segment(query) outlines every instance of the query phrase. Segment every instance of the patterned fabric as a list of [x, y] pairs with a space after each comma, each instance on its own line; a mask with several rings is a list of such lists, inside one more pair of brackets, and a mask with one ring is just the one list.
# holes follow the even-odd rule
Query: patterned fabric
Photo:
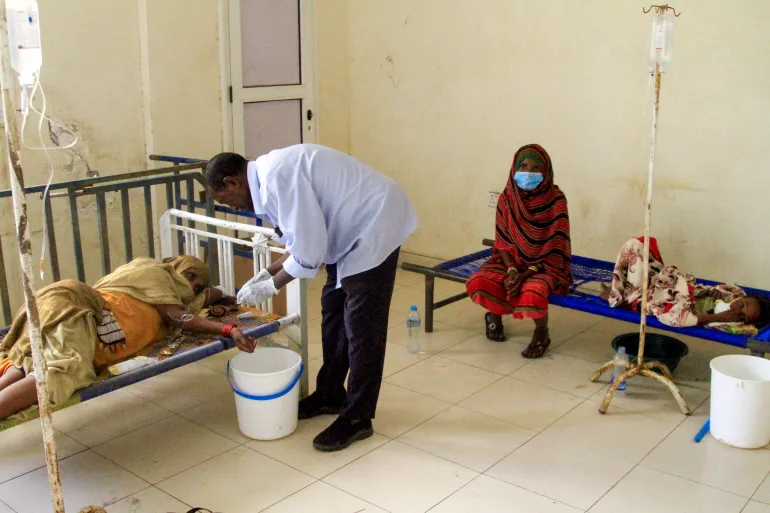
[[125, 342], [126, 336], [111, 311], [107, 309], [102, 309], [101, 318], [97, 320], [97, 324], [96, 328], [97, 334], [101, 343], [101, 349], [116, 352], [120, 348], [125, 347]]
[[[714, 296], [728, 303], [746, 295], [742, 289], [733, 285], [719, 285], [715, 287], [697, 284], [693, 276], [680, 272], [676, 266], [664, 266], [655, 238], [651, 238], [651, 246], [649, 268], [649, 281], [647, 313], [656, 317], [661, 323], [674, 327], [690, 327], [698, 325], [698, 315], [712, 313], [714, 305]], [[608, 300], [611, 307], [624, 307], [638, 312], [643, 294], [644, 272], [643, 257], [644, 237], [628, 240], [621, 248], [615, 266], [612, 284]], [[729, 333], [750, 333], [738, 325], [743, 323], [715, 323], [708, 326]]]
[[[549, 155], [541, 146], [532, 144], [520, 148], [514, 157], [506, 188], [499, 198], [497, 208], [495, 242], [492, 257], [467, 281], [467, 289], [472, 300], [493, 313], [535, 318], [543, 317], [547, 312], [549, 294], [567, 294], [572, 281], [570, 269], [571, 249], [567, 200], [563, 193], [553, 182], [553, 169]], [[525, 282], [518, 297], [507, 300], [504, 284], [507, 271], [500, 252], [509, 252], [518, 270], [523, 271], [531, 265], [541, 265], [543, 270]], [[541, 163], [545, 180], [533, 191], [522, 191], [512, 178], [523, 158], [532, 158]]]

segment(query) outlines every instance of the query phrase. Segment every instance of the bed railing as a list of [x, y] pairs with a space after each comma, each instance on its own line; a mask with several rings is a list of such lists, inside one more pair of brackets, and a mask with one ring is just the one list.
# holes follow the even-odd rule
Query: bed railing
[[[213, 218], [218, 212], [236, 214], [232, 210], [218, 206], [202, 191], [196, 196], [196, 183], [205, 188], [203, 170], [207, 162], [202, 160], [154, 155], [149, 159], [172, 164], [168, 167], [144, 170], [105, 176], [95, 176], [74, 180], [52, 183], [44, 203], [48, 233], [47, 262], [53, 281], [71, 277], [86, 282], [86, 267], [81, 230], [82, 202], [84, 198], [95, 197], [95, 217], [98, 239], [99, 262], [101, 266], [101, 275], [109, 274], [116, 266], [110, 248], [110, 232], [108, 224], [107, 193], [117, 193], [120, 197], [120, 210], [122, 217], [122, 236], [125, 261], [141, 256], [155, 257], [155, 232], [158, 215], [152, 212], [159, 205], [153, 205], [153, 188], [159, 186], [161, 191], [165, 190], [165, 208], [183, 210], [189, 213], [199, 212]], [[60, 259], [62, 230], [55, 230], [52, 205], [54, 201], [66, 201], [71, 219], [70, 234], [74, 259], [74, 276], [62, 271]], [[10, 324], [16, 304], [11, 306], [8, 283], [9, 270], [4, 255], [16, 256], [15, 248], [9, 248], [8, 240], [16, 240], [7, 237], [4, 249], [0, 238], [0, 326]], [[134, 231], [138, 229], [132, 221], [131, 211], [138, 208], [144, 210], [145, 221], [139, 230], [140, 239], [147, 241], [145, 247], [138, 247], [134, 242]], [[210, 266], [212, 278], [217, 279], [220, 267], [216, 245], [206, 249], [206, 257]], [[11, 190], [0, 190], [0, 212], [11, 212]], [[34, 185], [24, 189], [29, 198], [41, 197], [46, 185]], [[139, 189], [143, 194], [143, 204], [132, 204], [128, 192]], [[183, 252], [184, 239], [180, 234], [176, 243], [178, 252]], [[186, 218], [187, 227], [195, 229], [197, 221], [193, 218]], [[213, 231], [217, 227], [207, 227]], [[32, 204], [29, 209], [37, 208]]]

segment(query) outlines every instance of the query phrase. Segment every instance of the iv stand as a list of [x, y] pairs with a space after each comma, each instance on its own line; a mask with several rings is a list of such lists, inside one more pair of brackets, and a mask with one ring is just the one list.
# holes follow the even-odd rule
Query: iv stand
[[[643, 289], [641, 307], [639, 349], [636, 364], [629, 363], [626, 371], [613, 382], [607, 391], [599, 409], [600, 413], [605, 414], [619, 385], [632, 377], [639, 375], [655, 380], [667, 386], [685, 415], [690, 415], [691, 411], [678, 388], [674, 382], [672, 373], [666, 365], [658, 361], [644, 362], [644, 350], [646, 335], [649, 280], [650, 228], [656, 142], [657, 138], [657, 128], [661, 82], [660, 64], [656, 63], [654, 74], [654, 98], [652, 118], [651, 143], [649, 162], [645, 219], [643, 261]], [[611, 361], [604, 364], [591, 377], [592, 382], [598, 381], [602, 374], [613, 367], [615, 363]], [[643, 12], [648, 13], [654, 8], [659, 15], [664, 15], [667, 10], [673, 8], [667, 5], [655, 5]], [[662, 374], [655, 373], [654, 369], [659, 369]]]
[[43, 438], [50, 489], [55, 513], [64, 513], [64, 507], [55, 439], [52, 421], [52, 411], [49, 399], [46, 364], [44, 357], [39, 315], [32, 278], [31, 244], [29, 234], [26, 199], [24, 192], [24, 179], [20, 156], [20, 133], [13, 84], [15, 74], [11, 69], [7, 14], [5, 1], [0, 0], [0, 86], [2, 90], [2, 105], [4, 117], [10, 179], [11, 184], [22, 280], [27, 316], [27, 323], [32, 353]]

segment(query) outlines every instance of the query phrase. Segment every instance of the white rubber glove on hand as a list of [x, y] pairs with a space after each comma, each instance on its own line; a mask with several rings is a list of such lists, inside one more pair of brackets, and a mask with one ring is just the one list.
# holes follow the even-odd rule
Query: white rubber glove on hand
[[242, 304], [242, 296], [253, 291], [252, 289], [255, 284], [269, 280], [273, 277], [270, 274], [267, 269], [263, 269], [254, 277], [246, 282], [243, 286], [239, 291], [237, 295], [237, 302]]
[[273, 279], [268, 280], [262, 281], [249, 286], [244, 287], [238, 295], [238, 303], [249, 306], [256, 306], [266, 301], [280, 292], [275, 286]]

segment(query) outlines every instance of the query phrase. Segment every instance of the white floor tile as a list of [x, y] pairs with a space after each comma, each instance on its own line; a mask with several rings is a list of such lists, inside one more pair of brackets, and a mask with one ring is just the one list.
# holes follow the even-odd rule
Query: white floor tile
[[237, 443], [242, 444], [252, 440], [242, 434], [239, 428], [235, 403], [233, 392], [218, 397], [212, 400], [180, 413], [179, 415], [191, 421], [231, 440]]
[[424, 312], [425, 298], [424, 287], [403, 287], [394, 291], [391, 302], [391, 309], [402, 312], [403, 317], [406, 317], [406, 314], [410, 309], [412, 305], [418, 306], [418, 310], [424, 318]]
[[175, 416], [106, 443], [93, 449], [98, 453], [145, 480], [154, 484], [224, 452], [236, 446], [235, 442], [180, 417]]
[[317, 379], [318, 374], [323, 364], [322, 360], [319, 358], [311, 360], [308, 364], [308, 375], [309, 393], [313, 393], [316, 389]]
[[[427, 354], [433, 354], [447, 349], [455, 345], [476, 335], [475, 332], [438, 322], [434, 322], [434, 331], [430, 333], [426, 333], [421, 329], [419, 343], [421, 352]], [[408, 333], [405, 322], [393, 328], [388, 331], [388, 343], [406, 346], [408, 339]]]
[[768, 476], [763, 482], [757, 490], [752, 498], [757, 501], [764, 502], [762, 503], [770, 504], [770, 476]]
[[476, 477], [477, 473], [455, 464], [397, 442], [390, 442], [324, 479], [325, 482], [378, 506], [393, 513], [406, 513], [426, 511]]
[[611, 346], [612, 336], [594, 329], [590, 329], [579, 333], [575, 336], [554, 349], [554, 353], [567, 355], [597, 363], [597, 370], [600, 365], [613, 359], [615, 353]]
[[[434, 320], [440, 322], [461, 328], [477, 332], [483, 331], [485, 327], [484, 319], [485, 311], [483, 308], [471, 302], [470, 299], [464, 299], [439, 309], [434, 312]], [[449, 294], [440, 296], [437, 294], [434, 301], [442, 300], [451, 295]]]
[[763, 503], [755, 501], [750, 501], [742, 511], [741, 513], [770, 513], [770, 505]]
[[550, 352], [542, 358], [535, 360], [512, 373], [511, 377], [521, 380], [564, 392], [587, 399], [607, 385], [601, 382], [594, 383], [590, 381], [590, 377], [597, 369], [596, 364], [566, 355]]
[[376, 412], [376, 417], [373, 423], [375, 432], [382, 434], [390, 438], [395, 438], [450, 407], [451, 404], [387, 383], [383, 383], [381, 389]]
[[538, 436], [513, 453], [486, 473], [488, 475], [583, 510], [587, 509], [606, 493], [628, 472], [634, 467], [632, 463], [584, 448], [575, 443], [563, 443]]
[[770, 450], [743, 450], [730, 447], [707, 435], [698, 445], [691, 441], [708, 417], [700, 411], [684, 422], [668, 437], [642, 462], [642, 466], [661, 471], [729, 492], [749, 498], [753, 495], [770, 471]]
[[533, 431], [541, 431], [584, 401], [575, 396], [511, 378], [505, 378], [478, 392], [458, 405], [462, 407], [520, 426]]
[[501, 378], [503, 376], [485, 370], [460, 363], [456, 361], [438, 356], [434, 356], [418, 363], [386, 379], [388, 382], [449, 403], [456, 403], [468, 397]]
[[747, 502], [747, 499], [667, 474], [637, 466], [589, 511], [593, 513], [616, 513], [620, 511], [627, 513], [648, 513], [658, 511], [682, 513], [739, 513]]
[[389, 440], [385, 437], [376, 433], [370, 438], [355, 443], [345, 450], [331, 453], [324, 453], [313, 449], [312, 440], [332, 423], [335, 417], [331, 416], [320, 416], [312, 419], [299, 421], [296, 431], [291, 435], [282, 439], [271, 441], [251, 441], [246, 445], [250, 448], [318, 479], [322, 478], [382, 445]]
[[188, 365], [124, 388], [125, 390], [152, 402], [161, 407], [174, 412], [181, 412], [231, 391], [224, 373], [199, 365]]
[[132, 495], [105, 508], [108, 513], [144, 513], [177, 512], [182, 513], [191, 509], [191, 506], [185, 504], [155, 487], [151, 487]]
[[428, 358], [428, 355], [416, 355], [408, 353], [405, 347], [401, 345], [388, 343], [386, 347], [385, 361], [383, 371], [383, 377], [386, 378]]
[[444, 352], [441, 356], [466, 364], [500, 374], [507, 375], [532, 362], [521, 356], [521, 352], [527, 347], [525, 343], [520, 343], [510, 339], [504, 343], [489, 341], [484, 334], [479, 334], [458, 344]]
[[399, 441], [479, 472], [485, 471], [534, 436], [536, 433], [490, 417], [458, 407], [452, 407], [398, 438]]
[[204, 507], [213, 511], [231, 513], [251, 513], [261, 511], [281, 501], [313, 483], [313, 478], [248, 448], [241, 446], [158, 484], [158, 488], [178, 498], [187, 504], [193, 504], [197, 507]]
[[[0, 484], [46, 465], [42, 437], [41, 426], [39, 420], [33, 420], [19, 426], [0, 432]], [[62, 459], [86, 450], [86, 447], [64, 434], [56, 431], [56, 439], [58, 458]]]
[[[66, 511], [78, 511], [87, 506], [104, 506], [113, 503], [148, 487], [149, 484], [91, 451], [87, 451], [63, 460], [60, 464], [60, 473]], [[41, 468], [0, 486], [0, 499], [16, 511], [27, 513], [47, 513], [53, 510], [46, 468]]]
[[573, 443], [592, 450], [637, 464], [655, 448], [673, 429], [669, 424], [652, 418], [611, 407], [605, 415], [598, 413], [597, 404], [587, 401], [568, 413], [545, 430], [541, 436], [550, 440], [558, 440], [565, 443]]
[[1, 501], [0, 502], [0, 513], [16, 513], [15, 511], [11, 509], [11, 508]]
[[[635, 377], [628, 381], [627, 390], [620, 392], [616, 392], [611, 403], [612, 406], [631, 412], [642, 414], [669, 423], [672, 428], [679, 424], [686, 418], [680, 409], [678, 404], [669, 390], [665, 385], [646, 377]], [[679, 389], [688, 405], [693, 411], [708, 399], [708, 392], [687, 386], [680, 385]], [[596, 403], [598, 408], [605, 396], [606, 389], [602, 389], [593, 395], [589, 400]], [[609, 380], [608, 376], [604, 376], [603, 380]]]
[[385, 511], [379, 508], [323, 482], [317, 482], [302, 490], [264, 511], [264, 513], [296, 513], [300, 512], [325, 513], [385, 513]]
[[116, 390], [110, 393], [54, 413], [54, 423], [59, 430], [81, 443], [89, 447], [94, 447], [114, 438], [121, 436], [173, 415], [171, 412], [124, 390]]
[[479, 477], [452, 495], [430, 511], [430, 513], [468, 513], [472, 512], [487, 513], [579, 513], [583, 511], [504, 482], [485, 476]]
[[230, 349], [204, 359], [198, 362], [198, 364], [223, 374], [226, 373], [226, 368], [227, 362], [236, 356], [241, 351], [237, 348]]

